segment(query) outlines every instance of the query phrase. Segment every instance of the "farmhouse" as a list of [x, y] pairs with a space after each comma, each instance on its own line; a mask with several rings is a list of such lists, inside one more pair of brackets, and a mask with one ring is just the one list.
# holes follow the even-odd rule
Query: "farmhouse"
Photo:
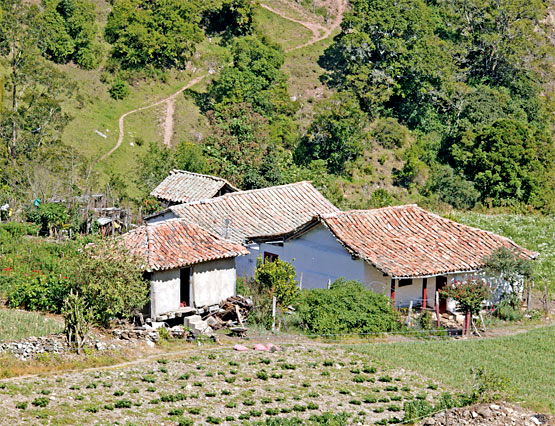
[[150, 294], [150, 305], [146, 309], [151, 317], [180, 309], [186, 306], [199, 307], [216, 304], [230, 296], [235, 295], [236, 275], [234, 260], [236, 256], [248, 254], [248, 250], [240, 245], [223, 239], [199, 227], [180, 219], [174, 219], [163, 222], [144, 225], [123, 235], [125, 245], [131, 253], [143, 259], [146, 273], [151, 283]]
[[221, 196], [227, 193], [239, 191], [238, 189], [222, 178], [179, 170], [174, 170], [149, 194], [157, 199], [167, 206]]
[[232, 192], [219, 197], [172, 206], [164, 211], [147, 219], [150, 224], [174, 218], [183, 218], [221, 237], [247, 247], [251, 254], [236, 258], [236, 268], [238, 276], [253, 276], [256, 263], [256, 258], [262, 254], [256, 241], [252, 241], [252, 237], [259, 236], [279, 235], [291, 233], [308, 222], [315, 216], [339, 212], [340, 210], [324, 197], [308, 182], [304, 181], [291, 184], [246, 191]]
[[[297, 272], [297, 279], [304, 288], [324, 288], [339, 277], [361, 281], [375, 291], [389, 295], [395, 302], [396, 306], [407, 306], [411, 301], [416, 305], [433, 306], [436, 290], [466, 275], [479, 273], [483, 266], [483, 258], [502, 246], [517, 251], [520, 256], [530, 259], [536, 258], [538, 254], [521, 247], [505, 237], [457, 223], [429, 212], [415, 205], [406, 205], [369, 210], [358, 210], [319, 215], [290, 232], [271, 235], [267, 234], [252, 238], [266, 259], [278, 258], [293, 263]], [[440, 304], [440, 311], [446, 312], [447, 307], [444, 299]]]

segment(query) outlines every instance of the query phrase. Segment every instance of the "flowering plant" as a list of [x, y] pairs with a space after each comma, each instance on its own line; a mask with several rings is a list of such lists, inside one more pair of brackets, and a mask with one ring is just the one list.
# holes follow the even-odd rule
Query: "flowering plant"
[[451, 298], [457, 303], [457, 310], [474, 314], [479, 312], [483, 301], [490, 298], [492, 294], [491, 288], [488, 282], [483, 279], [474, 277], [470, 277], [462, 280], [456, 280], [450, 285], [439, 291], [442, 298]]

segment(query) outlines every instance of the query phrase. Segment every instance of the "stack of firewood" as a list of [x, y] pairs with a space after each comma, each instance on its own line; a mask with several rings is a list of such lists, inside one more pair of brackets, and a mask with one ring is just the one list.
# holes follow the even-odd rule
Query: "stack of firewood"
[[226, 327], [233, 327], [238, 325], [243, 326], [247, 319], [249, 314], [253, 308], [253, 304], [251, 300], [240, 296], [233, 296], [221, 302], [218, 309], [207, 314], [204, 318], [214, 330]]

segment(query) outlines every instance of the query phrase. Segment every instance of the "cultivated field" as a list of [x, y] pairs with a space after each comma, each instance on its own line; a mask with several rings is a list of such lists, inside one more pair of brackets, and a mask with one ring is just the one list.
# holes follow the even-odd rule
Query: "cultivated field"
[[439, 380], [444, 384], [464, 390], [470, 389], [472, 385], [471, 367], [485, 367], [487, 371], [510, 378], [517, 402], [524, 402], [526, 406], [542, 411], [555, 413], [555, 326], [549, 326], [514, 335], [487, 339], [428, 341], [405, 343], [359, 345], [353, 348], [356, 352], [367, 354], [390, 365], [410, 369], [431, 378]]
[[348, 420], [337, 424], [385, 424], [385, 418], [398, 422], [404, 415], [402, 409], [404, 401], [418, 399], [437, 400], [441, 391], [437, 385], [403, 369], [393, 369], [365, 354], [349, 352], [339, 347], [311, 345], [302, 349], [287, 347], [281, 352], [236, 352], [229, 348], [194, 350], [178, 358], [162, 359], [124, 368], [84, 372], [0, 382], [0, 398], [3, 402], [3, 413], [0, 423], [7, 425], [49, 424], [54, 425], [117, 424], [124, 425], [255, 424], [266, 419], [280, 417], [305, 419], [330, 412], [336, 415], [349, 416]]

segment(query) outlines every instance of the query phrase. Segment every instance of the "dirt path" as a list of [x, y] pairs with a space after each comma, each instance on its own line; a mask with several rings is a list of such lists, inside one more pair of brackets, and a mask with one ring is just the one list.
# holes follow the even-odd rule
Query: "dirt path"
[[[198, 83], [205, 78], [209, 74], [205, 74], [195, 78], [170, 96], [156, 102], [127, 112], [121, 115], [119, 119], [119, 135], [116, 145], [101, 157], [98, 162], [105, 160], [120, 147], [123, 141], [125, 132], [124, 120], [129, 115], [141, 111], [166, 103], [167, 104], [164, 122], [163, 141], [166, 146], [171, 146], [171, 140], [173, 135], [174, 119], [174, 109], [176, 97], [184, 91]], [[286, 50], [288, 52], [306, 47], [328, 38], [335, 29], [338, 28], [343, 18], [345, 6], [345, 0], [337, 0], [337, 15], [329, 28], [314, 22], [298, 20], [288, 16], [282, 12], [262, 3], [261, 2], [260, 6], [283, 18], [299, 24], [310, 30], [313, 34], [312, 39], [305, 43]]]
[[330, 27], [327, 27], [320, 24], [309, 21], [303, 21], [288, 16], [282, 12], [263, 3], [260, 3], [260, 6], [283, 18], [301, 25], [310, 30], [313, 34], [312, 39], [307, 42], [297, 46], [287, 49], [286, 52], [290, 52], [299, 49], [312, 45], [320, 41], [327, 39], [335, 29], [339, 27], [343, 18], [345, 5], [344, 0], [337, 0], [337, 13], [335, 18]]
[[[120, 147], [124, 138], [124, 120], [128, 115], [154, 107], [167, 102], [173, 103], [176, 97], [184, 91], [198, 83], [208, 76], [208, 73], [195, 78], [170, 96], [151, 104], [129, 111], [121, 115], [119, 119], [119, 136], [116, 145], [109, 151], [101, 157], [99, 161], [102, 161], [109, 157], [112, 153]], [[165, 123], [168, 124], [168, 121], [171, 125], [171, 130], [169, 133], [169, 139], [171, 144], [171, 132], [173, 132], [173, 108], [171, 108], [171, 119], [166, 118]], [[166, 130], [165, 128], [164, 143], [166, 143]], [[170, 109], [168, 106], [168, 112]]]
[[167, 107], [165, 115], [164, 130], [164, 136], [163, 141], [165, 146], [170, 147], [171, 145], [171, 141], [173, 134], [174, 120], [175, 98], [167, 100]]

